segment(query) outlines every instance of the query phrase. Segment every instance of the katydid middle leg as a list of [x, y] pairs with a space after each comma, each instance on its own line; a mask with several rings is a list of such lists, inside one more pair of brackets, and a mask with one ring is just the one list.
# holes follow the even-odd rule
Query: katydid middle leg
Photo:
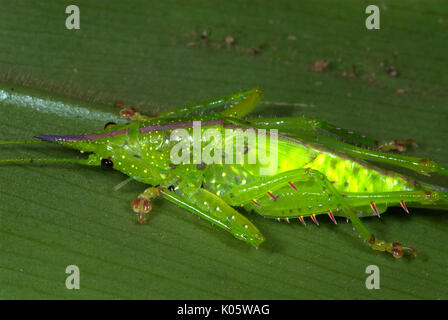
[[260, 232], [248, 219], [231, 207], [220, 198], [206, 190], [201, 188], [181, 187], [176, 189], [176, 193], [163, 187], [150, 187], [141, 194], [131, 204], [133, 209], [138, 215], [138, 224], [147, 222], [145, 215], [150, 212], [151, 208], [150, 200], [156, 197], [161, 197], [173, 203], [182, 207], [204, 219], [209, 221], [221, 228], [229, 232], [235, 237], [257, 247], [264, 241], [264, 237]]

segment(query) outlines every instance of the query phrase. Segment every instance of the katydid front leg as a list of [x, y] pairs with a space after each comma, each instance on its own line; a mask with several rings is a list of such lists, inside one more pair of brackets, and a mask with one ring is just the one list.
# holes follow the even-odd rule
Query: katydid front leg
[[161, 191], [163, 198], [168, 200], [211, 222], [221, 228], [229, 232], [235, 237], [257, 247], [265, 240], [260, 231], [245, 217], [232, 208], [224, 201], [213, 193], [201, 188], [179, 188], [176, 193], [165, 189]]
[[208, 221], [229, 232], [235, 237], [257, 247], [264, 241], [264, 237], [256, 227], [245, 217], [232, 208], [217, 196], [202, 188], [178, 188], [175, 193], [163, 187], [152, 187], [145, 190], [137, 199], [132, 202], [132, 208], [138, 215], [138, 219], [139, 223], [146, 223], [146, 216], [150, 211], [152, 207], [150, 203], [150, 199], [160, 196], [173, 203], [182, 207]]
[[137, 224], [143, 224], [147, 223], [147, 214], [151, 211], [152, 207], [150, 200], [161, 195], [161, 187], [149, 187], [142, 193], [133, 201], [132, 200], [131, 206], [135, 213], [137, 213]]

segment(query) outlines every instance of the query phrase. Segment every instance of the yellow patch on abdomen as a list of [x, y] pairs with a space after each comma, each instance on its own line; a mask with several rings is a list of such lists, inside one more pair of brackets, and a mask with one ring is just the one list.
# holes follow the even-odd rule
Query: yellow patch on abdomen
[[320, 153], [315, 160], [305, 166], [325, 174], [328, 180], [334, 182], [334, 186], [341, 192], [359, 193], [366, 192], [385, 192], [410, 190], [414, 187], [400, 177], [395, 177], [387, 175], [385, 170], [383, 173], [372, 168], [368, 168], [357, 162], [349, 159], [344, 159], [328, 153]]

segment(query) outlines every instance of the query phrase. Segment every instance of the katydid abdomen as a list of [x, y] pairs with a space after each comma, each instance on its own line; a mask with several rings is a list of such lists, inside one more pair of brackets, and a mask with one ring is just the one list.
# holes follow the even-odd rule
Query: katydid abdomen
[[[280, 136], [278, 142], [278, 168], [271, 176], [294, 170], [306, 169], [315, 170], [323, 174], [343, 196], [348, 203], [362, 216], [379, 214], [387, 209], [387, 205], [401, 205], [406, 206], [404, 200], [393, 202], [389, 199], [379, 199], [375, 203], [373, 199], [375, 194], [405, 191], [406, 192], [427, 190], [412, 178], [390, 171], [384, 170], [367, 163], [318, 146], [308, 145], [301, 141]], [[265, 193], [257, 192], [256, 184], [262, 184], [268, 177], [259, 175], [251, 165], [239, 166], [234, 166], [218, 171], [214, 170], [212, 178], [204, 180], [214, 182], [205, 184], [213, 192], [225, 197], [226, 201], [236, 206], [243, 205], [267, 217], [278, 218], [302, 218], [309, 215], [316, 221], [313, 215], [326, 214], [331, 210], [336, 215], [343, 215], [340, 211], [340, 204], [331, 199], [331, 192], [323, 185], [316, 184], [313, 177], [308, 181], [284, 181], [271, 186]], [[237, 192], [243, 192], [244, 197], [238, 196]], [[225, 179], [221, 178], [222, 173], [225, 173]], [[228, 196], [228, 191], [234, 188]], [[329, 198], [325, 193], [330, 194]], [[249, 193], [252, 197], [248, 198]], [[247, 192], [250, 188], [251, 192]]]

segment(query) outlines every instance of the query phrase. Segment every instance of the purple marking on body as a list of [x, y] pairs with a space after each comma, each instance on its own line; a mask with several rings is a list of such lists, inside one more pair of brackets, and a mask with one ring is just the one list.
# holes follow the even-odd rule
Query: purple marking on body
[[[51, 142], [54, 141], [64, 142], [81, 141], [87, 141], [105, 138], [112, 137], [118, 135], [127, 133], [128, 129], [123, 129], [121, 130], [108, 132], [103, 134], [92, 134], [70, 135], [65, 136], [53, 135], [36, 135], [35, 138]], [[193, 121], [189, 122], [179, 122], [160, 125], [150, 125], [138, 128], [140, 133], [147, 133], [156, 131], [171, 130], [181, 128], [193, 127]], [[200, 120], [201, 126], [222, 125], [222, 119], [219, 120], [201, 121]]]
[[36, 138], [47, 141], [56, 141], [65, 142], [78, 141], [93, 140], [110, 137], [126, 133], [127, 129], [123, 129], [123, 130], [116, 131], [112, 131], [104, 134], [92, 134], [70, 135], [65, 136], [51, 135], [36, 135], [35, 138]]

